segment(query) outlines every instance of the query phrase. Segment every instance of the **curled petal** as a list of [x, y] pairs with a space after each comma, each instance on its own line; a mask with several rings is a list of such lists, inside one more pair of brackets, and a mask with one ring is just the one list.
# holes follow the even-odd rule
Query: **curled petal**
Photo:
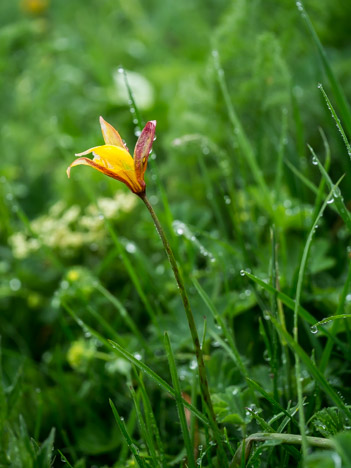
[[156, 126], [156, 121], [148, 121], [139, 137], [134, 150], [134, 164], [135, 172], [137, 180], [142, 187], [145, 188], [144, 175], [147, 165], [148, 157], [152, 147]]
[[125, 144], [119, 134], [117, 130], [100, 116], [100, 123], [101, 129], [103, 136], [106, 145], [113, 145], [128, 150], [127, 146]]
[[136, 178], [131, 155], [124, 149], [110, 145], [105, 145], [103, 146], [93, 148], [81, 154], [86, 154], [89, 152], [93, 152], [94, 156], [94, 160], [84, 157], [80, 157], [71, 164], [67, 170], [68, 178], [70, 175], [70, 168], [79, 165], [88, 165], [111, 177], [124, 183], [135, 193], [139, 193], [143, 191], [142, 187], [138, 182]]

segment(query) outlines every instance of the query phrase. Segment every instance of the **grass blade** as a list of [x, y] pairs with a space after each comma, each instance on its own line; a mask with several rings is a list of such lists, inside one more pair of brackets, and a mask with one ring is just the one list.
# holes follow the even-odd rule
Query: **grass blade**
[[310, 374], [314, 379], [319, 386], [325, 393], [344, 414], [351, 420], [351, 413], [350, 409], [346, 406], [343, 400], [339, 395], [329, 383], [307, 354], [286, 330], [284, 330], [280, 323], [273, 317], [271, 317], [272, 322], [279, 332], [285, 339], [292, 352], [296, 354], [306, 367]]
[[320, 89], [323, 96], [326, 102], [327, 106], [331, 113], [333, 118], [334, 118], [336, 125], [341, 135], [347, 150], [349, 156], [351, 159], [351, 147], [347, 137], [342, 126], [340, 119], [339, 119], [337, 114], [322, 85], [323, 84], [318, 84], [318, 88]]
[[335, 75], [330, 65], [329, 61], [322, 44], [307, 13], [306, 12], [301, 1], [298, 1], [296, 4], [310, 32], [318, 51], [325, 71], [332, 89], [343, 120], [344, 120], [347, 131], [351, 136], [351, 111], [342, 88]]
[[187, 423], [184, 409], [184, 405], [178, 376], [175, 361], [168, 334], [165, 331], [164, 338], [165, 336], [164, 342], [168, 360], [173, 385], [175, 393], [175, 397], [178, 411], [179, 418], [184, 440], [188, 458], [188, 464], [189, 468], [196, 468], [194, 456], [194, 450], [192, 445], [189, 431]]
[[120, 430], [128, 446], [140, 468], [147, 468], [147, 465], [141, 457], [140, 457], [138, 448], [137, 447], [132, 440], [128, 432], [124, 423], [124, 420], [120, 417], [116, 408], [111, 399], [109, 399], [109, 402], [113, 412], [115, 419]]
[[[175, 397], [175, 393], [173, 388], [146, 365], [137, 359], [131, 354], [116, 342], [103, 338], [98, 332], [88, 325], [81, 319], [79, 318], [68, 304], [64, 303], [62, 305], [82, 329], [89, 332], [108, 348], [113, 350], [116, 354], [121, 355], [143, 372], [155, 382], [159, 386], [173, 397]], [[200, 420], [205, 424], [208, 425], [208, 420], [199, 410], [189, 403], [184, 400], [184, 405]]]
[[308, 145], [308, 147], [313, 157], [317, 163], [318, 167], [330, 190], [334, 188], [333, 195], [334, 200], [336, 209], [339, 214], [345, 223], [351, 233], [351, 217], [349, 212], [345, 204], [341, 195], [340, 189], [334, 185], [329, 175], [315, 153], [312, 147]]
[[239, 145], [245, 158], [252, 172], [253, 176], [261, 190], [266, 203], [265, 204], [268, 212], [272, 214], [272, 205], [271, 194], [265, 181], [260, 167], [257, 161], [255, 153], [247, 136], [237, 115], [230, 97], [223, 70], [220, 63], [218, 51], [214, 49], [212, 53], [213, 57], [214, 67], [216, 71], [219, 84], [226, 106], [229, 119], [233, 127]]
[[[308, 235], [306, 243], [303, 252], [299, 270], [296, 291], [294, 313], [294, 320], [293, 335], [295, 343], [298, 344], [298, 322], [299, 308], [303, 282], [308, 256], [312, 242], [313, 236], [319, 221], [320, 220], [329, 201], [333, 195], [335, 189], [342, 179], [340, 179], [335, 187], [333, 187], [323, 204], [316, 218]], [[299, 410], [300, 431], [302, 438], [302, 446], [303, 458], [306, 459], [307, 453], [307, 442], [305, 426], [305, 418], [303, 405], [303, 401], [301, 377], [300, 360], [299, 355], [295, 352], [295, 371]]]

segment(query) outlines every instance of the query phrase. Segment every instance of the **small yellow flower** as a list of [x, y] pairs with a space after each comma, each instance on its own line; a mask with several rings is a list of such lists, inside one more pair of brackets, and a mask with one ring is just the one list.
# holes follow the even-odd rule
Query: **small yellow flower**
[[93, 160], [86, 157], [80, 157], [76, 160], [68, 167], [67, 172], [69, 178], [71, 167], [79, 165], [88, 165], [109, 176], [122, 182], [134, 193], [140, 195], [145, 192], [146, 185], [144, 179], [144, 175], [147, 165], [148, 158], [153, 143], [156, 125], [156, 121], [149, 121], [144, 128], [139, 137], [135, 146], [134, 153], [134, 160], [129, 152], [127, 147], [116, 130], [100, 116], [100, 123], [105, 145], [94, 147], [75, 155], [82, 156], [93, 153]]

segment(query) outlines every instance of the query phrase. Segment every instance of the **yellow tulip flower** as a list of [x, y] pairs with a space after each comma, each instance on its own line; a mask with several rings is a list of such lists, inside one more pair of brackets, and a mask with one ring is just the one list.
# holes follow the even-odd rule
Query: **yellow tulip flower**
[[[100, 123], [105, 145], [94, 147], [75, 155], [79, 157], [67, 168], [67, 174], [70, 178], [70, 171], [72, 167], [80, 165], [88, 165], [108, 176], [123, 182], [133, 193], [140, 195], [145, 193], [146, 185], [144, 179], [144, 175], [147, 165], [148, 158], [153, 143], [156, 125], [156, 121], [148, 121], [141, 133], [134, 148], [134, 160], [116, 129], [100, 116]], [[91, 153], [93, 154], [93, 160], [83, 156]]]

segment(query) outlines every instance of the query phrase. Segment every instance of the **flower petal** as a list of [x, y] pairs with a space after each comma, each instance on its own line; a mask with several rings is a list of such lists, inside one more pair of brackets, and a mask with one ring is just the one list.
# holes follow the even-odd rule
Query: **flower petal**
[[117, 130], [100, 116], [100, 123], [101, 129], [106, 145], [112, 145], [120, 147], [127, 150], [128, 151], [127, 147], [120, 136]]
[[141, 186], [145, 187], [144, 176], [145, 171], [147, 166], [148, 157], [152, 147], [156, 126], [156, 121], [149, 121], [145, 126], [142, 132], [139, 137], [134, 150], [134, 162], [135, 172], [137, 180]]
[[88, 165], [111, 177], [121, 181], [127, 185], [134, 193], [139, 193], [142, 191], [142, 187], [138, 182], [135, 173], [133, 163], [133, 159], [129, 153], [125, 149], [110, 145], [104, 145], [102, 146], [93, 148], [81, 154], [86, 154], [89, 152], [93, 152], [94, 156], [93, 160], [83, 157], [76, 160], [71, 164], [67, 170], [67, 174], [69, 177], [71, 167], [79, 165]]

